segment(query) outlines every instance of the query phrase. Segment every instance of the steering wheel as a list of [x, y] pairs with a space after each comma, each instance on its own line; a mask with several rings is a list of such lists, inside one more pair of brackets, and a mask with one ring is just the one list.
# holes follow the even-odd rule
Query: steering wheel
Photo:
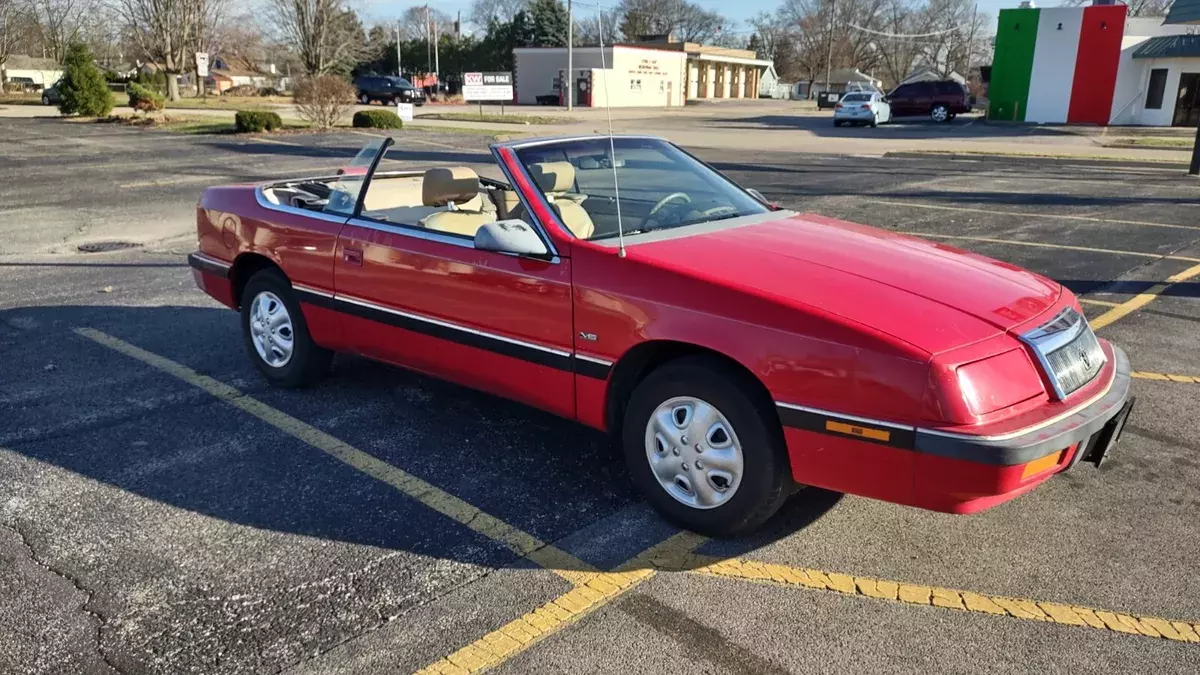
[[657, 201], [648, 214], [648, 217], [652, 217], [667, 205], [673, 201], [680, 200], [684, 203], [689, 203], [692, 201], [689, 195], [683, 192], [674, 192]]

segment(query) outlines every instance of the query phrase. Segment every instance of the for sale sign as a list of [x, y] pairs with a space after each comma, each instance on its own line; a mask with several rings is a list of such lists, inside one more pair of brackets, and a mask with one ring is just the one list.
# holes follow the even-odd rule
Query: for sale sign
[[512, 72], [475, 72], [464, 74], [463, 101], [511, 101], [514, 97]]

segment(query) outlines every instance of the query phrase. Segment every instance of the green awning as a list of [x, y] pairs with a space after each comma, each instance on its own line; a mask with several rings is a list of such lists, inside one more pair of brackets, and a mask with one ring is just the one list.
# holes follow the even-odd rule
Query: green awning
[[1200, 0], [1175, 0], [1169, 11], [1163, 24], [1181, 24], [1200, 23]]
[[1200, 58], [1200, 35], [1177, 35], [1173, 36], [1163, 36], [1152, 38], [1140, 44], [1131, 57], [1137, 59], [1176, 58]]

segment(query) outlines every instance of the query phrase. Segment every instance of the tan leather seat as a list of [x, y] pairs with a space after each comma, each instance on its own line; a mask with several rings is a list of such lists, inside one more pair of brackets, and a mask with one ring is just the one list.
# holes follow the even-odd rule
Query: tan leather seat
[[421, 225], [431, 230], [464, 235], [473, 237], [480, 226], [496, 220], [496, 212], [483, 210], [484, 199], [480, 194], [478, 175], [468, 167], [433, 168], [425, 172], [422, 185], [422, 200], [426, 207], [449, 207], [449, 210], [434, 213], [421, 220]]
[[590, 216], [580, 204], [586, 199], [586, 195], [570, 194], [566, 193], [575, 185], [575, 167], [569, 162], [561, 161], [534, 164], [529, 167], [530, 174], [568, 229], [578, 237], [587, 239], [594, 233], [594, 224]]

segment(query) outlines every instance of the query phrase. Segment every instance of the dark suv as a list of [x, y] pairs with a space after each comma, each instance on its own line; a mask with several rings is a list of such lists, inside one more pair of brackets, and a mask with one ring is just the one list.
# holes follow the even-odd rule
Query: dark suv
[[399, 102], [412, 103], [418, 106], [424, 105], [426, 99], [423, 90], [415, 87], [406, 79], [393, 76], [375, 76], [361, 76], [354, 81], [358, 92], [358, 99], [363, 104], [369, 104], [373, 99], [385, 104]]
[[957, 114], [970, 112], [969, 92], [963, 84], [953, 80], [914, 82], [900, 85], [887, 96], [893, 117], [912, 116], [928, 116], [933, 121], [939, 123], [950, 122]]

